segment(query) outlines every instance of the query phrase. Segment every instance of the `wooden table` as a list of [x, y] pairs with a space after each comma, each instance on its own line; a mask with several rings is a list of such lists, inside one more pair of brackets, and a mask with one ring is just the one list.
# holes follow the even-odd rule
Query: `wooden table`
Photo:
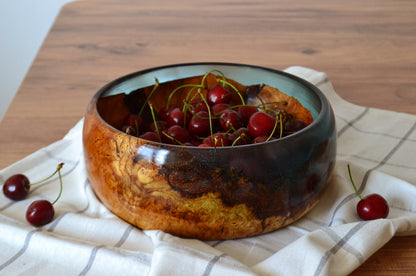
[[[0, 169], [61, 138], [81, 118], [92, 95], [105, 83], [124, 74], [149, 67], [174, 63], [205, 61], [216, 61], [246, 63], [281, 69], [294, 65], [300, 65], [326, 72], [332, 81], [337, 92], [345, 99], [356, 104], [416, 114], [416, 2], [409, 0], [398, 1], [392, 0], [375, 1], [285, 0], [256, 2], [247, 0], [209, 1], [162, 0], [144, 1], [122, 0], [86, 0], [68, 4], [61, 12], [22, 85], [0, 125]], [[416, 237], [395, 237], [351, 275], [416, 275]]]

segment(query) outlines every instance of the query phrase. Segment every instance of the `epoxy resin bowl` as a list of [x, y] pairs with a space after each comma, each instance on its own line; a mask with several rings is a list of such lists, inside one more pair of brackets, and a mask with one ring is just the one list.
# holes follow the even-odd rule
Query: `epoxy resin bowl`
[[[323, 194], [334, 166], [336, 151], [336, 133], [334, 116], [329, 102], [318, 88], [299, 78], [281, 71], [250, 65], [223, 63], [192, 63], [171, 65], [144, 70], [124, 76], [105, 85], [92, 98], [85, 115], [83, 134], [83, 141], [86, 166], [92, 188], [101, 202], [115, 214], [124, 220], [142, 229], [159, 229], [180, 237], [216, 240], [242, 238], [270, 232], [295, 222], [315, 206]], [[246, 87], [258, 84], [267, 84], [296, 99], [310, 112], [313, 122], [299, 131], [279, 139], [262, 143], [224, 147], [204, 147], [175, 145], [149, 141], [121, 132], [117, 125], [128, 112], [135, 112], [135, 102], [147, 96], [144, 88], [154, 86], [156, 78], [160, 83], [202, 75], [214, 69], [221, 71], [227, 77]], [[166, 103], [167, 96], [154, 93], [153, 108], [158, 109]]]

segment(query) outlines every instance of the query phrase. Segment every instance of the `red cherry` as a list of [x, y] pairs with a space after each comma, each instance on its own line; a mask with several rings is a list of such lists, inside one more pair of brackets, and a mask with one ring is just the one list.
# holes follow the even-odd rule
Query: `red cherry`
[[15, 174], [17, 175], [13, 175], [6, 180], [3, 186], [3, 191], [4, 195], [10, 199], [15, 200], [21, 200], [25, 198], [28, 194], [30, 189], [30, 184], [29, 180], [25, 175], [21, 174]]
[[233, 130], [235, 130], [234, 131], [238, 129], [242, 126], [240, 114], [234, 110], [229, 109], [224, 111], [223, 111], [220, 116], [219, 121], [221, 127], [224, 131]]
[[140, 128], [143, 122], [142, 118], [137, 115], [133, 114], [129, 114], [125, 119], [124, 121], [124, 125], [129, 126], [135, 127], [136, 128]]
[[306, 127], [307, 125], [303, 121], [299, 120], [288, 120], [290, 121], [286, 121], [284, 125], [284, 132], [285, 134], [289, 134], [294, 133]]
[[210, 130], [209, 113], [205, 111], [201, 111], [192, 116], [191, 118], [188, 125], [188, 129], [189, 133], [202, 137], [204, 137], [210, 134]]
[[159, 139], [159, 138], [156, 132], [152, 132], [150, 131], [148, 132], [147, 132], [139, 136], [139, 138], [150, 141], [156, 142], [160, 142]]
[[229, 103], [231, 99], [231, 92], [227, 89], [219, 85], [213, 85], [209, 90], [207, 94], [207, 100], [210, 105], [212, 105], [220, 103]]
[[211, 147], [222, 147], [227, 146], [229, 145], [229, 141], [224, 133], [216, 133], [207, 137], [203, 140], [203, 144], [205, 144]]
[[167, 107], [165, 107], [161, 109], [160, 110], [158, 114], [159, 114], [159, 119], [164, 120], [162, 121], [167, 121], [168, 118], [170, 113], [173, 109], [177, 108], [177, 106], [175, 105], [170, 105], [168, 109], [165, 108]]
[[258, 136], [253, 139], [253, 144], [262, 143], [274, 140], [277, 138], [266, 136], [268, 135], [260, 135], [262, 136]]
[[136, 136], [138, 135], [137, 129], [135, 127], [127, 125], [124, 125], [121, 130], [125, 133], [129, 135]]
[[55, 213], [53, 206], [53, 204], [46, 200], [39, 200], [32, 202], [32, 203], [28, 208], [26, 214], [26, 220], [31, 224], [35, 226], [42, 226], [47, 224], [52, 221], [53, 218]]
[[183, 144], [187, 142], [190, 142], [190, 137], [188, 131], [181, 126], [177, 125], [174, 125], [170, 127], [166, 132], [169, 137], [166, 137], [171, 140], [173, 141], [170, 141], [174, 144]]
[[250, 106], [239, 106], [237, 110], [240, 115], [242, 123], [245, 125], [247, 125], [250, 118], [256, 111], [257, 113], [257, 108]]
[[225, 110], [226, 110], [231, 107], [231, 105], [226, 103], [218, 103], [220, 104], [216, 104], [211, 107], [211, 112], [214, 116], [218, 116], [219, 115]]
[[383, 218], [387, 217], [389, 213], [389, 206], [387, 202], [381, 195], [377, 194], [371, 194], [363, 198], [357, 189], [354, 183], [349, 163], [347, 166], [350, 179], [354, 189], [360, 200], [356, 206], [356, 210], [359, 217], [364, 220], [371, 220]]
[[271, 134], [274, 128], [276, 123], [276, 119], [272, 116], [269, 114], [262, 111], [256, 111], [250, 118], [247, 126], [249, 130], [251, 135], [255, 137], [260, 136], [267, 135], [267, 136]]
[[197, 146], [199, 147], [211, 147], [207, 144], [202, 143]]
[[252, 138], [247, 128], [243, 127], [241, 127], [236, 131], [230, 134], [228, 137], [229, 140], [231, 145], [235, 146], [236, 145], [242, 145], [249, 144], [252, 142]]
[[[175, 125], [184, 126], [185, 119], [185, 115], [183, 111], [179, 108], [174, 108], [170, 113], [167, 120], [167, 126], [169, 127]], [[187, 114], [189, 114], [188, 112]]]
[[60, 190], [58, 195], [54, 202], [52, 203], [46, 200], [37, 200], [31, 203], [26, 212], [26, 220], [31, 224], [35, 226], [42, 226], [51, 222], [55, 214], [53, 205], [58, 201], [62, 194], [63, 188], [62, 177], [60, 171], [64, 163], [60, 163], [57, 167], [56, 171], [49, 177], [44, 180], [48, 179], [56, 173], [58, 173], [59, 177], [60, 185]]
[[199, 98], [194, 98], [189, 105], [189, 109], [190, 109], [192, 114], [194, 114], [200, 111], [208, 111], [208, 108], [206, 104], [203, 100]]
[[364, 220], [372, 220], [381, 218], [385, 218], [388, 216], [389, 212], [389, 207], [387, 202], [381, 195], [377, 194], [370, 194], [359, 201], [357, 205], [357, 215]]
[[166, 131], [168, 127], [166, 121], [158, 121], [150, 123], [148, 130], [150, 132], [155, 132], [157, 135], [159, 132], [161, 138], [163, 136], [162, 131]]

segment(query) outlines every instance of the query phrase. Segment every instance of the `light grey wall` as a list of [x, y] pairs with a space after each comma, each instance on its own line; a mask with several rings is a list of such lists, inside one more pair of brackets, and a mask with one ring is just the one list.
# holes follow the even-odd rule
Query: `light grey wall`
[[63, 5], [74, 0], [0, 0], [0, 122], [2, 118], [25, 76], [55, 19]]

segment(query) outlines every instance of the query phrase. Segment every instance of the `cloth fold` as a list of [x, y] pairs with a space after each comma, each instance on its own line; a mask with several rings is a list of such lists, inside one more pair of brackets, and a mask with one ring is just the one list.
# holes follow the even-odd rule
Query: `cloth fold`
[[[215, 275], [348, 275], [395, 235], [416, 235], [416, 162], [416, 116], [408, 114], [365, 107], [351, 104], [337, 95], [327, 75], [309, 68], [294, 66], [284, 70], [315, 84], [326, 96], [332, 105], [336, 119], [338, 140], [335, 170], [323, 197], [312, 211], [295, 223], [271, 233], [245, 239], [221, 241], [205, 241], [179, 238], [158, 230], [144, 231], [130, 225], [114, 215], [100, 203], [90, 188], [83, 158], [82, 137], [82, 118], [63, 139], [43, 148], [10, 166], [0, 171], [0, 184], [15, 173], [23, 173], [34, 181], [44, 177], [44, 172], [52, 171], [60, 161], [65, 163], [62, 172], [64, 187], [62, 197], [55, 206], [56, 214], [54, 220], [44, 227], [34, 228], [25, 221], [26, 208], [33, 200], [40, 199], [54, 200], [59, 192], [59, 180], [56, 176], [32, 189], [27, 199], [15, 203], [0, 194], [0, 275]], [[356, 185], [362, 194], [379, 193], [390, 203], [390, 213], [386, 220], [361, 221], [354, 210], [358, 200], [349, 180], [347, 164], [351, 165]]]

